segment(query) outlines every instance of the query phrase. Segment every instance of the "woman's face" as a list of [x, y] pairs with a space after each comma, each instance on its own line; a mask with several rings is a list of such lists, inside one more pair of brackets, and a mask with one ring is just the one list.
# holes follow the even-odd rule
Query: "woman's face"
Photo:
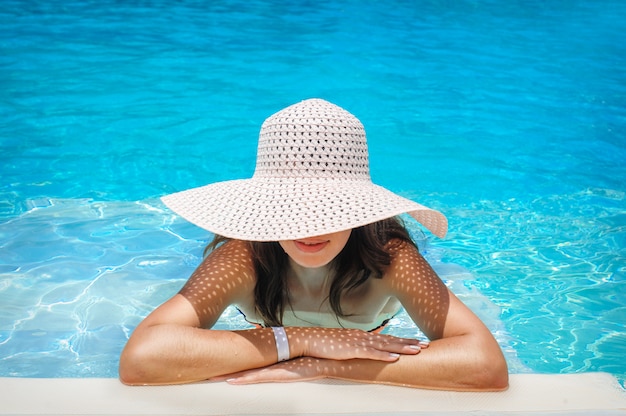
[[344, 231], [296, 240], [283, 240], [278, 242], [283, 249], [294, 262], [303, 267], [310, 268], [317, 268], [325, 266], [333, 260], [341, 251], [345, 246], [351, 234], [352, 229]]

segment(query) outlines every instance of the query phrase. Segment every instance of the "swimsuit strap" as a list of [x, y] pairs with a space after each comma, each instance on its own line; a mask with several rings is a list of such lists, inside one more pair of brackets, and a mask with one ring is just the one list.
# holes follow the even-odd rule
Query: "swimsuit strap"
[[[398, 313], [395, 314], [389, 318], [385, 319], [381, 324], [374, 328], [372, 329], [366, 331], [368, 332], [379, 333], [384, 330], [384, 329], [391, 319], [393, 319], [397, 314]], [[249, 320], [243, 311], [241, 311], [238, 307], [234, 307], [243, 317], [245, 321], [252, 325], [256, 328], [265, 328], [269, 326], [262, 324], [255, 322]]]

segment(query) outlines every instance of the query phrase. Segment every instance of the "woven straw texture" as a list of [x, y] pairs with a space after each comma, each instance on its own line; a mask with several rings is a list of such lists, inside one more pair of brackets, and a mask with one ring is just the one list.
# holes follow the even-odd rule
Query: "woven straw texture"
[[262, 125], [259, 140], [255, 173], [252, 178], [220, 182], [168, 195], [162, 198], [166, 206], [190, 222], [211, 232], [231, 238], [253, 241], [268, 241], [291, 240], [321, 235], [358, 227], [404, 213], [409, 214], [434, 234], [442, 238], [447, 233], [447, 221], [444, 215], [372, 183], [370, 176], [367, 143], [364, 129], [360, 121], [346, 110], [321, 99], [309, 99], [288, 107], [269, 117]]

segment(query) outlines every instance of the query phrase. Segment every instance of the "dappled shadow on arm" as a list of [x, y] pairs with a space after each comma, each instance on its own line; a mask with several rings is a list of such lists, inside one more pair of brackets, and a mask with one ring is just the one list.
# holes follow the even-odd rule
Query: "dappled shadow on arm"
[[450, 294], [447, 287], [432, 268], [415, 247], [407, 243], [403, 243], [390, 248], [392, 263], [384, 277], [389, 280], [393, 291], [415, 323], [431, 340], [442, 338], [444, 331], [450, 303]]
[[209, 254], [193, 273], [179, 293], [191, 303], [197, 314], [202, 327], [210, 327], [221, 314], [225, 308], [235, 301], [244, 291], [250, 291], [254, 284], [254, 275], [250, 251], [245, 243], [237, 240], [231, 240], [219, 247]]

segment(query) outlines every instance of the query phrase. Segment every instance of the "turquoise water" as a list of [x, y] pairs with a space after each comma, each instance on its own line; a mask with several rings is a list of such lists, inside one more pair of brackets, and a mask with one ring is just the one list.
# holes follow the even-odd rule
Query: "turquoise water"
[[[425, 253], [449, 286], [485, 320], [503, 347], [512, 372], [567, 373], [602, 370], [626, 379], [626, 111], [626, 44], [622, 43], [626, 5], [619, 1], [486, 2], [482, 1], [300, 2], [296, 5], [267, 1], [226, 2], [176, 1], [42, 1], [8, 0], [0, 9], [0, 376], [51, 377], [116, 377], [118, 354], [135, 325], [156, 306], [177, 291], [198, 262], [208, 235], [166, 211], [158, 196], [210, 182], [252, 175], [259, 126], [268, 115], [303, 98], [322, 97], [345, 107], [364, 122], [370, 143], [372, 176], [377, 183], [443, 211], [450, 218], [450, 234], [443, 240], [426, 238], [414, 229]], [[411, 335], [417, 332], [404, 316], [389, 331]], [[236, 328], [244, 324], [229, 310], [219, 325]]]

